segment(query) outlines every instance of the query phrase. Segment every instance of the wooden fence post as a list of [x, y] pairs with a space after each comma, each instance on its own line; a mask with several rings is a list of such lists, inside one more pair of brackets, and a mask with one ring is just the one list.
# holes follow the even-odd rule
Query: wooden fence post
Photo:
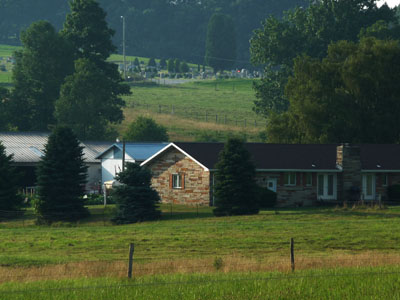
[[218, 123], [218, 114], [216, 114], [216, 123]]
[[206, 110], [205, 115], [205, 120], [207, 123], [208, 119], [208, 113]]
[[294, 240], [295, 239], [291, 238], [290, 243], [290, 253], [291, 265], [291, 269], [293, 273], [295, 269], [294, 250]]
[[129, 250], [129, 257], [128, 274], [128, 278], [132, 278], [132, 272], [133, 258], [134, 248], [134, 244], [132, 243], [130, 243]]
[[159, 105], [159, 113], [161, 113], [161, 105]]

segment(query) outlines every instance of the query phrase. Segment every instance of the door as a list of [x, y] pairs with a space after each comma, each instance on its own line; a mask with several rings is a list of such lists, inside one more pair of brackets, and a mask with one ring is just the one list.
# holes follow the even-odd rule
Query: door
[[329, 174], [318, 174], [317, 181], [318, 181], [317, 188], [317, 195], [318, 199], [322, 199], [335, 200], [337, 199], [337, 178], [335, 173], [331, 173], [331, 174], [327, 173]]
[[276, 193], [277, 191], [277, 180], [276, 178], [272, 178], [267, 180], [267, 188], [272, 191]]
[[374, 200], [375, 198], [375, 174], [371, 174], [373, 173], [369, 174], [366, 174], [362, 175], [362, 192], [365, 200]]

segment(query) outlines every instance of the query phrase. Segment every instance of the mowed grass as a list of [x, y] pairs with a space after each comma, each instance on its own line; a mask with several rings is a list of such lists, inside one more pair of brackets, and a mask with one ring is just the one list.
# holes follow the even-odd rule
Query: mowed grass
[[0, 57], [5, 57], [12, 56], [14, 51], [18, 50], [22, 47], [7, 45], [0, 44]]
[[212, 274], [182, 274], [151, 276], [129, 279], [104, 278], [98, 279], [81, 278], [76, 280], [42, 281], [27, 283], [7, 283], [0, 285], [0, 299], [15, 300], [19, 299], [30, 300], [43, 300], [50, 299], [55, 300], [94, 299], [99, 300], [122, 299], [133, 299], [137, 300], [160, 299], [166, 300], [173, 299], [219, 299], [223, 300], [264, 299], [400, 299], [399, 279], [400, 267], [380, 267], [378, 268], [340, 268], [332, 270], [317, 270], [297, 271], [293, 273], [264, 272], [250, 273], [224, 273], [220, 272]]

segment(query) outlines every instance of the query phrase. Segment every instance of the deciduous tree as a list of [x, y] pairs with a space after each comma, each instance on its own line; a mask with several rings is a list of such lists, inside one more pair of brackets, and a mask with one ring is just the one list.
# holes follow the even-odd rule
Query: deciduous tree
[[129, 125], [128, 129], [124, 135], [124, 139], [128, 141], [142, 142], [163, 141], [168, 141], [168, 137], [167, 130], [164, 126], [157, 124], [153, 119], [141, 116], [139, 116], [136, 120]]
[[206, 51], [205, 58], [207, 65], [213, 68], [215, 73], [219, 71], [227, 70], [233, 66], [236, 59], [236, 36], [234, 23], [231, 17], [227, 15], [219, 13], [215, 13], [210, 19], [208, 25], [206, 43]]

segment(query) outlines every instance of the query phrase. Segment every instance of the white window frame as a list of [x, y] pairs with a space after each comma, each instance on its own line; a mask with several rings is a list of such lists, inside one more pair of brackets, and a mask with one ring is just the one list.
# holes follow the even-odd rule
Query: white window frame
[[[362, 193], [365, 201], [366, 200], [375, 200], [376, 192], [376, 177], [374, 173], [364, 173], [366, 174], [362, 174]], [[368, 176], [371, 176], [371, 185], [372, 183], [371, 190], [372, 194], [368, 195], [367, 192], [367, 182]]]
[[172, 174], [172, 188], [175, 189], [182, 189], [183, 185], [182, 184], [182, 174], [177, 173], [173, 173], [175, 174]]
[[[296, 186], [297, 180], [297, 173], [295, 172], [285, 172], [284, 175], [284, 185], [287, 186]], [[287, 183], [286, 181], [287, 178]]]
[[[317, 197], [318, 199], [327, 200], [336, 200], [337, 198], [337, 174], [335, 173], [317, 173]], [[333, 176], [333, 188], [332, 195], [328, 195], [329, 188], [328, 184], [329, 176]], [[319, 192], [321, 176], [323, 177], [323, 188], [322, 186], [323, 190], [322, 196]]]

